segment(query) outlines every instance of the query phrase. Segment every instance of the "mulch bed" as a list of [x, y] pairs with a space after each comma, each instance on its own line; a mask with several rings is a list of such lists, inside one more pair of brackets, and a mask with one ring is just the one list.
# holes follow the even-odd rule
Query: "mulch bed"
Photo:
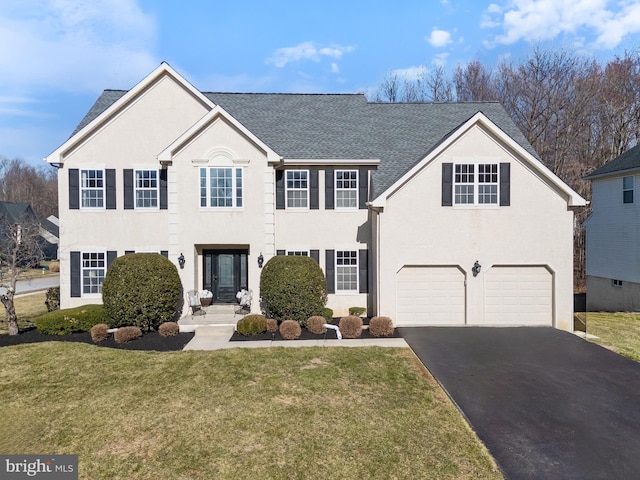
[[37, 329], [34, 328], [23, 331], [17, 335], [13, 336], [5, 334], [0, 334], [0, 347], [31, 343], [54, 341], [79, 342], [103, 347], [127, 350], [160, 351], [177, 351], [182, 350], [187, 343], [193, 338], [194, 333], [180, 333], [174, 336], [163, 337], [157, 332], [150, 332], [135, 340], [125, 343], [116, 343], [112, 335], [107, 339], [98, 343], [93, 342], [90, 333], [76, 333], [64, 335], [47, 335], [39, 333]]

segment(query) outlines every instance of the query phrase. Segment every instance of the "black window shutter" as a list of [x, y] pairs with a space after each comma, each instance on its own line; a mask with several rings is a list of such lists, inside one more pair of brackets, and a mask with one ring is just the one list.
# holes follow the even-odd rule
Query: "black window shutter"
[[161, 210], [168, 209], [168, 169], [162, 169], [159, 171], [160, 181], [160, 204], [159, 206]]
[[358, 264], [359, 274], [359, 293], [368, 293], [368, 250], [362, 248], [359, 252]]
[[124, 169], [123, 174], [124, 200], [124, 210], [134, 209], [134, 178], [133, 169]]
[[310, 202], [310, 209], [319, 209], [319, 192], [318, 173], [318, 169], [310, 169], [309, 172]]
[[167, 250], [163, 250], [159, 253], [166, 258], [168, 258], [168, 256], [169, 252]]
[[69, 169], [69, 209], [79, 209], [79, 169]]
[[132, 254], [136, 252], [133, 250], [125, 250], [125, 255], [130, 254]]
[[105, 175], [106, 185], [106, 209], [116, 209], [116, 173], [115, 169], [106, 169]]
[[442, 163], [442, 206], [452, 206], [453, 192], [453, 163]]
[[107, 271], [113, 261], [117, 258], [117, 251], [107, 251]]
[[316, 261], [319, 265], [319, 250], [310, 250], [310, 257]]
[[325, 209], [334, 209], [334, 169], [325, 169]]
[[500, 206], [510, 206], [510, 163], [500, 163], [500, 173], [499, 171], [500, 179]]
[[81, 297], [81, 253], [78, 251], [70, 251], [70, 283], [71, 297]]
[[284, 170], [276, 170], [276, 209], [285, 209], [285, 199]]
[[358, 194], [359, 198], [359, 209], [366, 209], [367, 207], [366, 203], [368, 202], [368, 170], [364, 168], [360, 168], [358, 173], [359, 181], [359, 190]]
[[281, 256], [286, 254], [285, 250], [277, 250], [276, 253], [277, 256]]
[[325, 273], [327, 284], [327, 292], [331, 294], [335, 293], [335, 250], [325, 250]]

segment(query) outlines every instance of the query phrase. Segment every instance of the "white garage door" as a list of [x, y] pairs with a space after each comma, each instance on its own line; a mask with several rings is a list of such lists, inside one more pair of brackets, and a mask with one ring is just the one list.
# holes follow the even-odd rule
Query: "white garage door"
[[510, 266], [508, 267], [492, 267], [487, 272], [485, 282], [485, 324], [534, 325], [552, 325], [552, 274], [545, 268], [541, 266]]
[[465, 295], [464, 274], [457, 267], [445, 267], [405, 266], [398, 272], [396, 280], [397, 304], [397, 325], [461, 325], [465, 323]]

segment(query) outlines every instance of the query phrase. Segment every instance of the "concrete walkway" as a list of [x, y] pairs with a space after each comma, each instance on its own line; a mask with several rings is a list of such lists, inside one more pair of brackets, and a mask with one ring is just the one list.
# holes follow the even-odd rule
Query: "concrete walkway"
[[272, 341], [268, 340], [252, 341], [229, 341], [234, 331], [234, 326], [200, 326], [195, 329], [195, 334], [193, 338], [184, 348], [184, 350], [214, 350], [234, 348], [259, 348], [282, 347], [311, 347], [315, 346], [332, 347], [363, 347], [374, 346], [404, 348], [409, 348], [403, 338], [352, 339], [346, 339], [338, 340], [334, 339], [324, 340], [298, 340], [292, 341], [280, 340]]

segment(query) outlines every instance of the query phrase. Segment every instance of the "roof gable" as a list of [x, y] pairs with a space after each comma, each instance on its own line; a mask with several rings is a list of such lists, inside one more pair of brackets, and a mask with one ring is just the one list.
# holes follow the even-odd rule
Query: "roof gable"
[[19, 223], [26, 215], [31, 218], [35, 218], [34, 214], [29, 203], [22, 203], [6, 202], [2, 201], [0, 204], [0, 218], [5, 219], [8, 223], [13, 224]]
[[619, 156], [592, 172], [583, 178], [592, 180], [599, 177], [621, 174], [636, 170], [640, 170], [640, 145], [636, 145]]

